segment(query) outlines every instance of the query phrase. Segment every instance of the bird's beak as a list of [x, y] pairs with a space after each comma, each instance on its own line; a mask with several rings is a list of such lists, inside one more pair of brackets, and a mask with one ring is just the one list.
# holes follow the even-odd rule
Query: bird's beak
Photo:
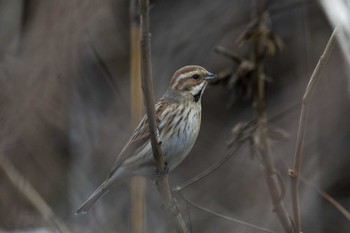
[[215, 74], [208, 72], [206, 76], [205, 75], [205, 80], [209, 81], [215, 79], [217, 76]]

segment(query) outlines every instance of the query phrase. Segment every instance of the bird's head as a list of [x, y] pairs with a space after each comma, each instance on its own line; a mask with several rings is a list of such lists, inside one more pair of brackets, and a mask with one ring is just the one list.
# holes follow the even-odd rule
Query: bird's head
[[193, 65], [189, 65], [181, 68], [175, 72], [170, 83], [170, 88], [175, 91], [179, 92], [187, 96], [193, 96], [194, 101], [197, 103], [203, 93], [208, 81], [214, 79], [216, 76], [212, 73], [208, 72], [206, 69], [200, 66]]

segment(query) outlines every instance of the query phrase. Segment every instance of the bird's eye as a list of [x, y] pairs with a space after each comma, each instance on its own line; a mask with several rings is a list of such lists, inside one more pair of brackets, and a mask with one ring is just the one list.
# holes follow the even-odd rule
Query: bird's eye
[[197, 79], [201, 76], [198, 74], [193, 74], [192, 77], [193, 79]]

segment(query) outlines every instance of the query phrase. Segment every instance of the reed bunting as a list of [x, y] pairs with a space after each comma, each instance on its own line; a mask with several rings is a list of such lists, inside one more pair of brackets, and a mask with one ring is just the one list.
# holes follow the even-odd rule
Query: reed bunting
[[[200, 66], [190, 65], [181, 68], [175, 72], [172, 78], [168, 89], [163, 96], [155, 106], [159, 132], [159, 140], [162, 142], [161, 147], [165, 160], [167, 168], [170, 171], [179, 165], [188, 154], [194, 145], [200, 129], [201, 115], [201, 97], [209, 80], [214, 79], [216, 76]], [[147, 117], [144, 116], [124, 148], [120, 153], [108, 177], [76, 212], [76, 214], [85, 213], [94, 205], [97, 200], [109, 190], [110, 186], [123, 182], [127, 178], [137, 175], [149, 177], [154, 176], [155, 166], [155, 162], [152, 153]]]

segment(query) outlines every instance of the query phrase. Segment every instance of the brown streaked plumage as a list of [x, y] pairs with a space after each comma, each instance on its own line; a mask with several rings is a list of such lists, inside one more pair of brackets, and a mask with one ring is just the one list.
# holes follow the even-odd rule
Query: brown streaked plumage
[[[168, 167], [169, 171], [173, 170], [188, 154], [192, 148], [199, 132], [201, 115], [201, 97], [207, 84], [207, 81], [214, 78], [215, 76], [202, 67], [191, 65], [182, 68], [175, 72], [172, 78], [168, 89], [163, 96], [155, 106], [156, 113], [159, 131], [159, 137], [164, 157]], [[145, 115], [134, 131], [130, 139], [118, 156], [114, 165], [106, 180], [100, 186], [76, 212], [76, 214], [85, 213], [93, 206], [98, 199], [108, 191], [110, 186], [124, 181], [125, 179], [135, 175], [140, 175], [148, 177], [152, 177], [154, 173], [155, 169], [150, 140], [148, 123]]]

